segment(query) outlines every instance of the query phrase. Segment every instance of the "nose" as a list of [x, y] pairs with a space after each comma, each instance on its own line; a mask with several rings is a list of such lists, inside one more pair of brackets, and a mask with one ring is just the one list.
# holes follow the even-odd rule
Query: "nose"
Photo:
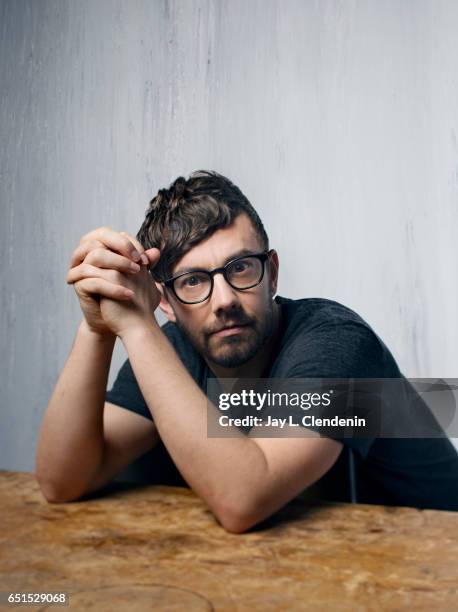
[[229, 284], [224, 277], [222, 273], [216, 273], [213, 278], [213, 289], [211, 297], [211, 302], [213, 311], [216, 312], [220, 310], [227, 310], [239, 305], [239, 299], [238, 292], [232, 287]]

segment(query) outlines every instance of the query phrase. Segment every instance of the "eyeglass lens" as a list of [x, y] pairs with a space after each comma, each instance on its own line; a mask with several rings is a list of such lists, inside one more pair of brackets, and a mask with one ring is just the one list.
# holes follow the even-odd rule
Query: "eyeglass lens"
[[[236, 260], [226, 268], [226, 278], [231, 285], [237, 289], [246, 289], [256, 284], [260, 281], [263, 271], [263, 264], [257, 257], [248, 257]], [[174, 283], [174, 289], [179, 298], [187, 302], [200, 301], [204, 299], [209, 295], [211, 288], [211, 277], [209, 273], [203, 272], [191, 272], [177, 278]]]

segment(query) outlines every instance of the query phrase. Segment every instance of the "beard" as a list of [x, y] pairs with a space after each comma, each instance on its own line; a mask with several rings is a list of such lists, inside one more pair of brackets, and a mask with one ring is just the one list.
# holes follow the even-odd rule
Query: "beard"
[[[241, 332], [233, 335], [220, 337], [216, 336], [210, 331], [203, 331], [198, 335], [193, 333], [182, 325], [177, 319], [176, 324], [198, 352], [208, 361], [225, 368], [235, 368], [245, 363], [254, 357], [267, 342], [273, 333], [274, 325], [274, 302], [269, 300], [266, 312], [262, 320], [247, 316], [243, 310], [232, 311], [227, 317], [227, 321], [232, 325], [237, 324], [244, 326]], [[218, 326], [224, 326], [224, 320]]]

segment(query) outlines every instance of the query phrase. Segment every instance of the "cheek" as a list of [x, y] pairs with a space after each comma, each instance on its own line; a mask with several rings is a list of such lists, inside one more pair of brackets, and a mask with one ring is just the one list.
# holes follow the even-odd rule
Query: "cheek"
[[196, 336], [201, 334], [205, 324], [206, 318], [202, 313], [193, 312], [195, 313], [187, 313], [181, 316], [180, 319], [181, 324], [191, 335]]
[[253, 315], [258, 319], [266, 315], [265, 314], [268, 307], [269, 301], [269, 294], [268, 289], [263, 288], [262, 292], [258, 293], [253, 298], [247, 305], [246, 311]]

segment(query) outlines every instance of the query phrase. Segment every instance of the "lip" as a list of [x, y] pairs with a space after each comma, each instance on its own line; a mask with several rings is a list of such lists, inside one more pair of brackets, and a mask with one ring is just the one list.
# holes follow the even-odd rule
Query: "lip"
[[228, 327], [221, 330], [212, 334], [214, 336], [222, 337], [225, 336], [234, 335], [241, 332], [244, 328], [248, 326], [247, 324], [243, 325], [240, 325]]

